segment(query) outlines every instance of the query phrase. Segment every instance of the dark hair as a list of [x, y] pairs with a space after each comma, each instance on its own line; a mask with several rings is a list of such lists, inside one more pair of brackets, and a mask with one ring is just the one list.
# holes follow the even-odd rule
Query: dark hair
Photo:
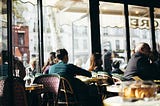
[[107, 52], [109, 50], [105, 49], [104, 48], [104, 52]]
[[66, 49], [58, 49], [56, 52], [56, 57], [61, 60], [63, 59], [65, 55], [68, 55], [68, 53]]
[[56, 58], [56, 52], [50, 52], [50, 58]]

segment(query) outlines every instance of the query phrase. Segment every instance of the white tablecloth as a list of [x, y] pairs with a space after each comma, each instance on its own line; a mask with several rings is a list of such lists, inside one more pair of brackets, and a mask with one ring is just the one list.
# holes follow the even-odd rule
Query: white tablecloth
[[151, 101], [140, 100], [133, 102], [129, 102], [123, 101], [123, 100], [120, 96], [116, 96], [108, 98], [104, 100], [103, 101], [103, 106], [160, 106], [160, 99], [160, 95], [158, 95], [157, 98], [159, 98], [158, 100], [149, 100]]

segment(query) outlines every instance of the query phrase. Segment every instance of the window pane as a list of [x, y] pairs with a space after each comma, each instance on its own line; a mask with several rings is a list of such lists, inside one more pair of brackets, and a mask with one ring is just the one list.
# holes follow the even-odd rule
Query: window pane
[[116, 55], [112, 55], [112, 57], [113, 61], [118, 60], [122, 61], [121, 62], [120, 67], [122, 67], [124, 63], [125, 65], [126, 53], [126, 45], [125, 22], [124, 12], [124, 8], [123, 4], [116, 3], [100, 2], [99, 9], [100, 7], [100, 25], [101, 43], [101, 49], [103, 54], [105, 52], [102, 50], [106, 49]]
[[[29, 62], [33, 59], [37, 60], [36, 61], [36, 64], [34, 68], [35, 68], [36, 72], [40, 72], [39, 65], [38, 66], [39, 55], [39, 51], [38, 44], [39, 46], [38, 33], [38, 26], [37, 9], [37, 5], [36, 1], [38, 0], [32, 0], [28, 1], [24, 0], [13, 0], [12, 9], [13, 15], [12, 13], [13, 21], [12, 20], [13, 27], [12, 33], [13, 47], [13, 54], [16, 58], [14, 59], [17, 59], [22, 62], [24, 66], [26, 69], [32, 66], [30, 64]], [[12, 74], [16, 75], [17, 67], [19, 67], [16, 62], [13, 63], [14, 67], [14, 73]], [[20, 71], [21, 71], [19, 68], [17, 69]]]
[[[90, 38], [88, 25], [89, 17], [89, 13], [88, 4], [87, 0], [83, 1], [69, 0], [60, 0], [56, 2], [55, 0], [43, 0], [43, 9], [44, 17], [43, 15], [44, 29], [44, 53], [45, 57], [44, 61], [46, 62], [49, 55], [49, 52], [54, 51], [58, 50], [56, 49], [65, 48], [69, 53], [69, 62], [72, 63], [73, 63], [78, 59], [82, 60], [81, 66], [85, 68], [85, 66], [86, 62], [89, 57], [90, 53]], [[51, 49], [46, 49], [49, 48]]]
[[135, 49], [135, 45], [140, 42], [145, 42], [149, 44], [150, 46], [151, 48], [152, 46], [151, 33], [150, 26], [150, 22], [149, 9], [148, 7], [144, 7], [140, 6], [129, 5], [128, 7], [129, 9], [129, 18], [130, 24], [129, 22], [130, 26], [130, 44], [131, 48], [129, 49], [133, 50]]

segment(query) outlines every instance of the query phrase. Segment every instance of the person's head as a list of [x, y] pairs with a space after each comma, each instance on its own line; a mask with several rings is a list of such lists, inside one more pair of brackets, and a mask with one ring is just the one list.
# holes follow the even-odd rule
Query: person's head
[[150, 47], [147, 43], [142, 42], [138, 44], [135, 49], [135, 52], [138, 52], [143, 54], [149, 56], [151, 52], [151, 48]]
[[58, 49], [56, 52], [56, 56], [58, 60], [61, 60], [66, 63], [68, 62], [68, 53], [66, 49]]
[[54, 65], [52, 64], [56, 63], [56, 52], [50, 52], [50, 55], [48, 59], [48, 64], [50, 65]]
[[50, 52], [50, 57], [51, 59], [55, 59], [56, 57], [56, 53], [54, 52]]
[[104, 51], [104, 53], [108, 51], [107, 49], [102, 50]]

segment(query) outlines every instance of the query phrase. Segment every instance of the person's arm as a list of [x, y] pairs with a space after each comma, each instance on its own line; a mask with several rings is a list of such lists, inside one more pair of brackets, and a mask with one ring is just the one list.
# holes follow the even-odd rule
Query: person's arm
[[86, 70], [76, 66], [72, 64], [68, 64], [70, 69], [71, 70], [72, 70], [74, 75], [81, 75], [89, 77], [93, 76], [90, 74], [92, 73]]

